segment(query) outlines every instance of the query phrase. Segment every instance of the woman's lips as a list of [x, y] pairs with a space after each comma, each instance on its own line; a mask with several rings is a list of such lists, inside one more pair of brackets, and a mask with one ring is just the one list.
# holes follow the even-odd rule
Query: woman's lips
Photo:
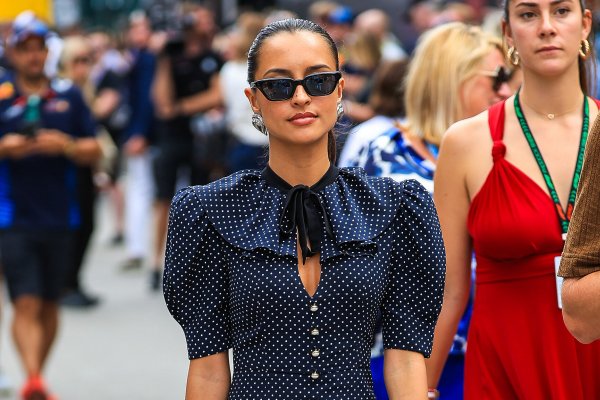
[[536, 52], [540, 53], [545, 53], [560, 50], [560, 48], [552, 46], [547, 46], [543, 47]]
[[291, 118], [289, 120], [292, 124], [300, 126], [308, 125], [312, 123], [316, 120], [316, 115], [315, 115], [311, 113], [300, 113], [295, 115]]

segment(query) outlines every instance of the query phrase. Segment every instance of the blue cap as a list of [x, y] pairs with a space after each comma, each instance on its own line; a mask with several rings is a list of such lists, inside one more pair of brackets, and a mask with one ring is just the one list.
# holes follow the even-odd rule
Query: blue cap
[[48, 27], [44, 22], [37, 18], [32, 14], [23, 15], [23, 14], [16, 18], [12, 26], [12, 31], [7, 41], [8, 45], [12, 47], [24, 42], [26, 40], [31, 37], [37, 37], [41, 38], [45, 41], [50, 36], [50, 31]]
[[348, 24], [352, 23], [353, 17], [353, 13], [350, 7], [344, 6], [340, 6], [332, 11], [328, 16], [329, 23], [340, 24]]

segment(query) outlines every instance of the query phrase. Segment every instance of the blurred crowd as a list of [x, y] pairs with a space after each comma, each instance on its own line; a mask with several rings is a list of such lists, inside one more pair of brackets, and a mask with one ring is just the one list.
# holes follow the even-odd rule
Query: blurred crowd
[[[181, 3], [179, 29], [175, 31], [156, 31], [143, 9], [130, 14], [128, 28], [122, 32], [76, 29], [48, 34], [45, 38], [48, 49], [45, 70], [46, 76], [70, 80], [79, 88], [98, 125], [98, 140], [102, 149], [102, 159], [80, 178], [81, 208], [86, 215], [80, 229], [86, 232], [78, 254], [81, 261], [94, 225], [93, 216], [94, 204], [99, 190], [110, 196], [114, 218], [114, 245], [125, 244], [128, 256], [121, 267], [125, 270], [138, 269], [149, 263], [151, 267], [150, 285], [155, 290], [159, 289], [169, 203], [177, 187], [188, 183], [202, 184], [242, 169], [259, 168], [265, 164], [267, 139], [251, 126], [252, 112], [243, 93], [247, 86], [245, 57], [255, 35], [265, 24], [278, 19], [298, 16], [286, 10], [243, 11], [232, 26], [219, 27], [211, 9], [195, 3]], [[311, 3], [308, 17], [325, 27], [339, 47], [346, 84], [344, 94], [344, 118], [340, 125], [339, 148], [343, 147], [351, 127], [369, 120], [368, 134], [353, 134], [347, 150], [342, 153], [340, 164], [347, 164], [357, 150], [404, 114], [403, 81], [407, 63], [420, 35], [434, 26], [453, 21], [483, 24], [497, 36], [500, 30], [498, 9], [477, 2], [440, 4], [430, 1], [415, 2], [405, 13], [411, 24], [404, 26], [405, 38], [394, 34], [394, 21], [383, 10], [371, 9], [357, 13], [346, 5], [328, 1]], [[98, 300], [83, 291], [74, 275], [63, 299], [64, 303], [77, 306], [94, 305]], [[10, 46], [5, 42], [11, 33], [11, 25], [5, 25], [0, 61], [5, 75], [11, 72]], [[25, 25], [36, 16], [25, 11], [15, 21], [15, 25]], [[388, 122], [373, 129], [382, 116]], [[148, 218], [154, 212], [155, 220]]]
[[[14, 54], [27, 37], [17, 37], [20, 31], [42, 38], [48, 50], [43, 69], [53, 88], [68, 84], [76, 87], [92, 117], [98, 155], [92, 161], [77, 165], [76, 194], [80, 215], [73, 247], [74, 260], [67, 274], [67, 283], [60, 291], [60, 301], [66, 306], [93, 307], [100, 301], [80, 286], [80, 272], [95, 224], [95, 210], [99, 194], [110, 200], [112, 244], [126, 248], [121, 271], [149, 269], [148, 285], [152, 291], [160, 290], [170, 201], [177, 189], [190, 184], [204, 184], [243, 169], [264, 167], [267, 159], [267, 138], [252, 126], [252, 111], [244, 94], [247, 83], [246, 53], [259, 30], [269, 22], [290, 17], [306, 17], [325, 27], [339, 48], [345, 85], [343, 96], [344, 115], [338, 126], [339, 166], [362, 166], [372, 175], [405, 176], [413, 173], [428, 189], [433, 190], [432, 175], [442, 134], [455, 122], [475, 115], [513, 94], [521, 83], [519, 69], [508, 61], [501, 37], [501, 4], [476, 0], [444, 2], [424, 0], [412, 2], [402, 17], [406, 19], [402, 29], [394, 29], [398, 18], [376, 8], [359, 12], [341, 3], [326, 1], [312, 2], [307, 16], [280, 9], [241, 12], [233, 25], [220, 27], [211, 8], [195, 3], [182, 3], [178, 11], [180, 30], [157, 31], [143, 10], [132, 12], [124, 32], [77, 29], [57, 33], [42, 25], [31, 12], [24, 12], [0, 32], [0, 101], [12, 98], [14, 88], [10, 84], [29, 61], [16, 60]], [[461, 358], [466, 346], [466, 326], [461, 326], [452, 352]], [[417, 157], [401, 133], [424, 139], [411, 144], [424, 157]], [[460, 382], [460, 372], [450, 372], [447, 382]], [[458, 87], [468, 81], [469, 96], [461, 95]], [[61, 186], [48, 186], [43, 190], [64, 191]], [[68, 140], [62, 147], [66, 154], [71, 150]], [[375, 345], [374, 358], [383, 349]]]

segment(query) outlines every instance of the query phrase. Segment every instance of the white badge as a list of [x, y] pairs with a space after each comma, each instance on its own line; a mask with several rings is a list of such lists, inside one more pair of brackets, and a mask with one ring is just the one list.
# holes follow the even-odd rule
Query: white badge
[[562, 309], [562, 299], [561, 295], [564, 278], [557, 275], [559, 270], [561, 259], [560, 255], [554, 258], [555, 269], [556, 285], [557, 295], [558, 305], [559, 309]]

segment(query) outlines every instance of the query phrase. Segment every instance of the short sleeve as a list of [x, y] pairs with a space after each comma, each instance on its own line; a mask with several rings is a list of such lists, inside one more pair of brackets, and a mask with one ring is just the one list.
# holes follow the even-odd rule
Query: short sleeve
[[392, 257], [389, 269], [389, 278], [382, 309], [384, 349], [392, 348], [418, 352], [429, 358], [432, 349], [433, 333], [442, 304], [445, 278], [445, 252], [438, 217], [430, 194], [415, 180], [408, 180], [401, 183], [402, 200], [394, 224]]
[[231, 347], [230, 322], [227, 267], [221, 238], [210, 224], [198, 198], [194, 192], [194, 187], [181, 190], [175, 197], [170, 208], [164, 276], [164, 294], [168, 309], [177, 322], [182, 326], [187, 342], [189, 359], [194, 359], [226, 351]]

